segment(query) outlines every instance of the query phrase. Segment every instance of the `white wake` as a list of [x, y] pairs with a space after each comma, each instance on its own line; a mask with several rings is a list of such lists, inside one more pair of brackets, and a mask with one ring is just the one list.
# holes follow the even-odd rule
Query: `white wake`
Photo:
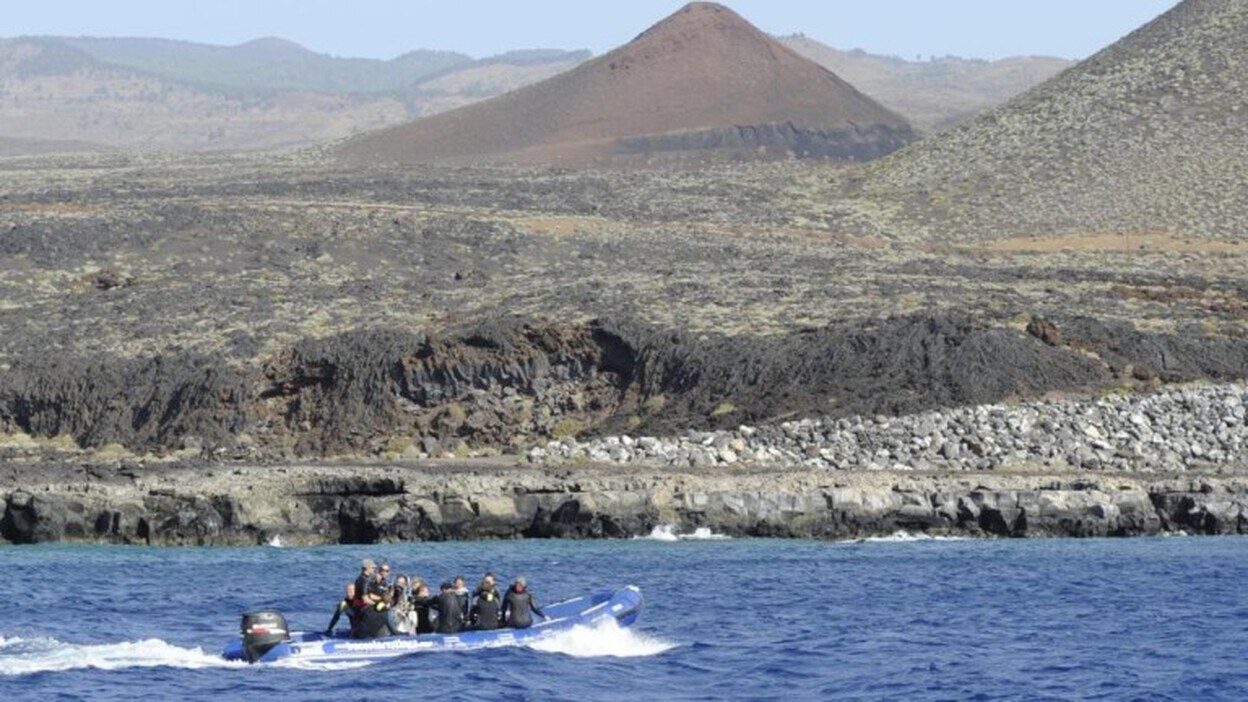
[[852, 543], [898, 543], [921, 542], [952, 541], [962, 541], [969, 540], [969, 537], [955, 536], [936, 536], [921, 532], [910, 532], [902, 530], [887, 536], [869, 537], [853, 540]]
[[527, 645], [534, 650], [552, 653], [560, 653], [575, 657], [611, 657], [626, 658], [655, 656], [675, 648], [677, 644], [621, 626], [613, 619], [605, 619], [592, 626], [577, 626], [541, 639]]
[[725, 535], [713, 533], [711, 529], [704, 527], [698, 527], [692, 533], [684, 534], [678, 532], [675, 525], [667, 524], [661, 524], [654, 527], [649, 535], [633, 537], [637, 540], [648, 540], [670, 542], [689, 540], [724, 540], [732, 538]]
[[246, 667], [246, 663], [226, 661], [215, 653], [207, 653], [199, 648], [183, 648], [158, 639], [102, 644], [73, 644], [46, 637], [26, 638], [0, 636], [0, 676], [15, 676], [89, 668], [108, 670], [135, 668], [166, 667], [192, 669], [235, 666]]

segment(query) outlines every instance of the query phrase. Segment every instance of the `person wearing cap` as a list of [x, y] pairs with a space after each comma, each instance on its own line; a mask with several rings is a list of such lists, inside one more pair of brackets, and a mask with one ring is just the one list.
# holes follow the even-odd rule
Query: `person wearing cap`
[[536, 603], [532, 595], [527, 589], [527, 580], [522, 576], [516, 578], [503, 599], [502, 617], [505, 626], [512, 628], [527, 628], [533, 625], [532, 613], [536, 613], [544, 619], [549, 619]]
[[442, 582], [439, 594], [430, 601], [430, 608], [437, 612], [438, 616], [435, 624], [437, 633], [444, 634], [452, 634], [460, 632], [463, 628], [464, 618], [459, 596], [455, 592], [453, 586], [450, 582]]

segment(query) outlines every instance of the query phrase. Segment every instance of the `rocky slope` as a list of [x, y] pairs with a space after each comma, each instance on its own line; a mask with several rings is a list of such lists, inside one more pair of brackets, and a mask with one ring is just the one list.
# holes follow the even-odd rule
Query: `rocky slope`
[[350, 140], [337, 151], [347, 163], [506, 163], [570, 165], [732, 160], [801, 157], [839, 161], [866, 161], [889, 152], [918, 137], [908, 123], [831, 73], [774, 40], [725, 7], [711, 3], [692, 3], [617, 49], [556, 77], [489, 101]]
[[946, 408], [912, 415], [806, 419], [774, 425], [741, 426], [733, 430], [695, 432], [676, 437], [608, 436], [583, 443], [569, 437], [527, 451], [530, 463], [565, 464], [588, 460], [599, 463], [661, 465], [679, 468], [744, 464], [807, 469], [956, 471], [1029, 469], [1140, 472], [1176, 472], [1230, 466], [1248, 468], [1242, 452], [1248, 443], [1248, 386], [1232, 384], [1173, 387], [1150, 393], [1114, 394], [1099, 399], [1038, 401], [1007, 405]]
[[228, 467], [172, 469], [44, 468], [16, 482], [10, 473], [0, 480], [0, 537], [12, 543], [81, 542], [156, 544], [263, 544], [276, 537], [289, 544], [500, 538], [623, 538], [648, 534], [660, 524], [688, 532], [700, 527], [731, 536], [850, 538], [891, 534], [899, 530], [978, 536], [1122, 536], [1166, 533], [1223, 534], [1248, 533], [1248, 480], [1241, 476], [1157, 477], [981, 474], [970, 476], [927, 474], [735, 471], [614, 470], [589, 467], [566, 471], [540, 471], [457, 464], [433, 468], [412, 466]]
[[1128, 238], [1158, 232], [1205, 239], [1241, 238], [1248, 227], [1248, 196], [1240, 175], [1248, 168], [1248, 5], [1237, 0], [1187, 0], [1115, 44], [1005, 106], [916, 145], [854, 177], [834, 197], [860, 198], [871, 204], [863, 206], [906, 236], [941, 242], [972, 242], [1014, 237], [1117, 233]]

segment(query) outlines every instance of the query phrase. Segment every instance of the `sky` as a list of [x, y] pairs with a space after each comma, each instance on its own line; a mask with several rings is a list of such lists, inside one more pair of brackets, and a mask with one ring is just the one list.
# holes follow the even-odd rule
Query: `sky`
[[[315, 51], [336, 55], [388, 59], [413, 49], [444, 49], [481, 57], [523, 48], [591, 49], [597, 55], [626, 42], [685, 3], [680, 0], [314, 0], [3, 0], [0, 36], [43, 35], [159, 37], [231, 45], [268, 35], [289, 39]], [[951, 55], [991, 59], [1017, 55], [1046, 55], [1077, 59], [1091, 55], [1176, 4], [1176, 0], [729, 0], [724, 3], [767, 32], [779, 35], [799, 32], [831, 46], [908, 58]]]

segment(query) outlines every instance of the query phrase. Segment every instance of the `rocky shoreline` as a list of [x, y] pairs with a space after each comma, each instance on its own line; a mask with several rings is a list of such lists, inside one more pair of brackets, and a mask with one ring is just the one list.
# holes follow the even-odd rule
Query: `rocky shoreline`
[[851, 471], [708, 468], [700, 471], [588, 465], [574, 469], [519, 467], [480, 460], [400, 465], [192, 466], [98, 470], [89, 466], [26, 468], [20, 481], [13, 471], [0, 482], [0, 499], [5, 503], [0, 536], [9, 543], [87, 542], [156, 545], [258, 545], [278, 538], [285, 544], [370, 543], [395, 541], [536, 538], [626, 538], [646, 535], [662, 524], [684, 533], [701, 528], [732, 536], [844, 539], [907, 532], [985, 537], [1111, 536], [1248, 533], [1248, 473], [1191, 472], [1180, 474]]
[[806, 419], [765, 426], [741, 426], [732, 431], [693, 432], [674, 437], [608, 436], [584, 443], [570, 437], [528, 450], [526, 457], [533, 464], [601, 463], [658, 465], [693, 469], [741, 464], [816, 470], [975, 471], [1023, 468], [1034, 470], [1073, 470], [1166, 473], [1225, 466], [1244, 467], [1243, 449], [1248, 443], [1248, 384], [1172, 386], [1152, 393], [1110, 395], [1095, 399], [1059, 400], [941, 409], [897, 417], [888, 416]]
[[289, 544], [512, 538], [625, 538], [645, 535], [664, 525], [685, 533], [704, 528], [725, 535], [840, 539], [888, 535], [898, 531], [994, 537], [1248, 533], [1248, 469], [1241, 452], [1248, 439], [1248, 384], [1170, 386], [1151, 393], [942, 409], [898, 417], [820, 418], [667, 437], [608, 436], [581, 443], [570, 437], [517, 455], [454, 459], [292, 464], [171, 461], [16, 460], [0, 464], [0, 538], [9, 543], [90, 542], [178, 545], [264, 544], [276, 537]]

